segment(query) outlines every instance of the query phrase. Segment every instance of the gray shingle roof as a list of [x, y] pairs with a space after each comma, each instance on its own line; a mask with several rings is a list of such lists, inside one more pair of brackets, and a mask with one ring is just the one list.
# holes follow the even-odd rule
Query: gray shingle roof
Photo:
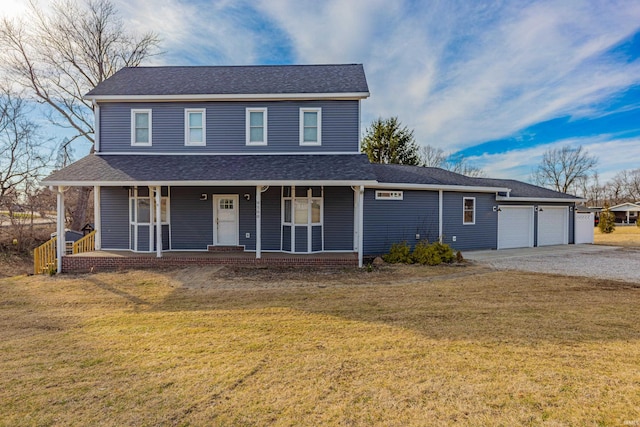
[[511, 189], [510, 197], [542, 198], [557, 198], [582, 200], [581, 198], [534, 185], [515, 180], [507, 179], [475, 178], [482, 186], [482, 183], [487, 186], [497, 186], [506, 187]]
[[43, 185], [78, 185], [99, 183], [119, 185], [131, 185], [135, 183], [170, 182], [187, 182], [191, 183], [221, 181], [281, 182], [286, 181], [312, 181], [373, 182], [396, 184], [418, 184], [440, 186], [489, 187], [511, 189], [510, 197], [519, 197], [537, 199], [580, 199], [573, 196], [514, 180], [469, 177], [442, 169], [400, 165], [371, 164], [364, 154], [342, 155], [131, 155], [90, 155], [52, 174], [43, 181]]
[[582, 200], [574, 196], [515, 180], [508, 179], [476, 178], [466, 176], [439, 168], [402, 165], [372, 164], [372, 166], [378, 181], [384, 183], [402, 183], [436, 185], [444, 185], [506, 188], [511, 189], [510, 197], [543, 198], [547, 198], [551, 199], [556, 198]]
[[133, 96], [144, 95], [181, 95], [292, 94], [347, 93], [368, 93], [368, 87], [362, 64], [346, 64], [342, 65], [278, 65], [256, 66], [179, 66], [157, 67], [129, 67], [121, 69], [111, 77], [100, 83], [86, 95], [87, 97], [111, 95]]
[[89, 155], [65, 168], [53, 173], [42, 182], [46, 185], [56, 185], [60, 183], [119, 183], [183, 181], [195, 182], [218, 181], [365, 181], [375, 181], [375, 176], [365, 155], [355, 154], [351, 155], [207, 155], [200, 156], [190, 155]]

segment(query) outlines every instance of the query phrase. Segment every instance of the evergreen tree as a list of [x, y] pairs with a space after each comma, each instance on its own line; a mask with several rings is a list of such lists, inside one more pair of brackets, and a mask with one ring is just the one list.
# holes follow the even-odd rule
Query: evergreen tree
[[373, 122], [367, 130], [362, 142], [362, 151], [367, 154], [369, 160], [373, 163], [397, 164], [412, 165], [419, 165], [421, 161], [418, 146], [414, 139], [413, 131], [408, 129], [406, 126], [402, 126], [397, 117], [393, 117], [386, 119], [379, 118]]
[[601, 232], [607, 234], [612, 233], [615, 229], [615, 216], [613, 212], [611, 212], [610, 208], [608, 203], [604, 203], [604, 208], [600, 214], [600, 218], [599, 221], [598, 226]]

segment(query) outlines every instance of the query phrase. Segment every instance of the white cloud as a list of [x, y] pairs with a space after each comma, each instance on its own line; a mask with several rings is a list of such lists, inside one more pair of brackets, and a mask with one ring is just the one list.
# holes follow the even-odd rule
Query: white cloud
[[605, 55], [606, 51], [639, 29], [640, 3], [592, 2], [515, 2], [486, 6], [472, 2], [429, 2], [418, 5], [414, 3], [355, 1], [302, 2], [290, 0], [270, 1], [262, 3], [262, 9], [282, 26], [290, 36], [298, 59], [302, 62], [362, 61], [367, 69], [372, 98], [364, 103], [365, 117], [395, 115], [415, 130], [418, 142], [450, 149], [461, 149], [483, 141], [504, 137], [535, 123], [575, 112], [593, 112], [593, 105], [606, 100], [628, 86], [640, 83], [640, 63], [630, 63]]
[[599, 173], [601, 182], [605, 182], [611, 178], [618, 172], [625, 169], [635, 169], [640, 167], [637, 160], [640, 156], [640, 137], [620, 138], [615, 135], [599, 135], [594, 137], [570, 138], [561, 140], [548, 144], [522, 149], [511, 150], [503, 153], [489, 154], [468, 157], [467, 160], [473, 164], [485, 170], [490, 177], [516, 179], [524, 181], [529, 181], [533, 170], [540, 162], [545, 151], [566, 145], [577, 148], [581, 146], [591, 155], [595, 155], [598, 159], [597, 169]]

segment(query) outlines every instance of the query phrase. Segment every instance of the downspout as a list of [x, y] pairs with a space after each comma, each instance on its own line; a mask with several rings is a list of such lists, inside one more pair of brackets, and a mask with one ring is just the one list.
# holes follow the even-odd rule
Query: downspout
[[98, 104], [95, 99], [92, 102], [94, 110], [94, 152], [100, 152], [100, 108]]

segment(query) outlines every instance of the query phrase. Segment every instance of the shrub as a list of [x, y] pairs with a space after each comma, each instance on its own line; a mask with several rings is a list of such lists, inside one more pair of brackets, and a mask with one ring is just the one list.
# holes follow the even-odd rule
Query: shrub
[[405, 263], [409, 264], [412, 263], [412, 259], [410, 255], [411, 251], [410, 247], [406, 241], [399, 243], [394, 243], [391, 247], [389, 253], [383, 256], [383, 261], [390, 263]]
[[604, 208], [600, 215], [598, 226], [601, 232], [607, 234], [612, 233], [615, 229], [615, 217], [614, 213], [610, 211], [608, 203], [604, 203]]
[[462, 251], [457, 251], [456, 256], [456, 262], [460, 263], [464, 261], [464, 258], [461, 252]]
[[448, 263], [452, 262], [455, 256], [453, 251], [449, 245], [436, 242], [430, 244], [426, 241], [421, 241], [416, 245], [412, 254], [412, 258], [414, 262], [421, 264], [432, 265], [430, 266], [438, 265], [442, 263]]

